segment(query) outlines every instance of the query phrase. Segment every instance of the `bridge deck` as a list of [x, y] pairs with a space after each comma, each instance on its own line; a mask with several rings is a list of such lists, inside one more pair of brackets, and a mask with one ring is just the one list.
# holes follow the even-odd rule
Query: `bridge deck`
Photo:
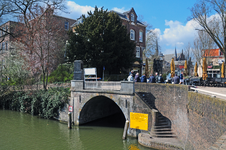
[[191, 89], [196, 91], [197, 89], [198, 93], [200, 93], [212, 96], [213, 95], [217, 97], [215, 98], [218, 98], [226, 100], [226, 88], [224, 87], [208, 87], [198, 86], [195, 88], [191, 88]]

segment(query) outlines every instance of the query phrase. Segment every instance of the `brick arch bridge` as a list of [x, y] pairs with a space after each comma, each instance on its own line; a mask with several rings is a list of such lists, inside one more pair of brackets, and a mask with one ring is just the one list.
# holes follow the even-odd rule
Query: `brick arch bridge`
[[[127, 135], [137, 137], [139, 132], [138, 142], [146, 146], [153, 146], [153, 143], [157, 147], [159, 142], [161, 147], [165, 143], [160, 141], [155, 142], [148, 141], [154, 137], [153, 140], [157, 137], [161, 137], [163, 132], [168, 134], [172, 131], [181, 144], [183, 149], [209, 149], [226, 131], [226, 101], [190, 91], [188, 86], [182, 85], [162, 84], [140, 83], [129, 82], [125, 81], [121, 82], [100, 82], [102, 81], [85, 83], [81, 80], [73, 80], [71, 83], [71, 97], [69, 103], [74, 108], [72, 116], [74, 124], [77, 125], [81, 124], [110, 115], [119, 111], [120, 110], [126, 118], [130, 121], [130, 112], [144, 113], [148, 115], [148, 131], [129, 128]], [[58, 119], [61, 120], [67, 121], [67, 106], [61, 112]], [[164, 128], [162, 129], [158, 129], [161, 124]], [[166, 122], [162, 122], [165, 118], [170, 124]], [[145, 133], [148, 135], [146, 139]], [[174, 143], [170, 143], [170, 145], [174, 145]], [[155, 110], [159, 113], [157, 115]], [[107, 109], [101, 109], [105, 107]]]

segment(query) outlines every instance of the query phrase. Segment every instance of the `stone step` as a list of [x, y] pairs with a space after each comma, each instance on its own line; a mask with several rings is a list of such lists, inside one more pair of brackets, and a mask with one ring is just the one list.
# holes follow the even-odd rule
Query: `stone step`
[[171, 129], [171, 126], [169, 125], [163, 125], [165, 126], [161, 125], [163, 126], [154, 126], [154, 129], [158, 129], [169, 128]]
[[154, 133], [155, 132], [168, 131], [172, 131], [171, 128], [163, 128], [159, 129], [154, 129]]
[[170, 124], [167, 122], [163, 122], [161, 123], [156, 123], [155, 127], [156, 126], [166, 126]]
[[163, 138], [177, 138], [177, 136], [173, 134], [169, 134], [171, 135], [167, 134], [158, 135], [156, 134], [151, 134], [152, 137]]
[[163, 131], [159, 132], [151, 132], [152, 134], [161, 135], [176, 135], [171, 131]]

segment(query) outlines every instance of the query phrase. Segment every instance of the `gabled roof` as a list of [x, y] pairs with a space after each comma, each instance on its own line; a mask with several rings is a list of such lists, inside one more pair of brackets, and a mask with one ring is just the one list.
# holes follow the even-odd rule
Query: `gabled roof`
[[[130, 9], [130, 10], [122, 13], [112, 10], [109, 12], [114, 12], [119, 15], [120, 18], [124, 20], [130, 21], [128, 17], [127, 18], [127, 14], [131, 12], [133, 10], [135, 12], [133, 8]], [[137, 20], [137, 24], [139, 24], [145, 26], [147, 26], [141, 22], [142, 21]], [[136, 15], [136, 14], [135, 13], [135, 15]]]
[[220, 56], [220, 50], [218, 49], [204, 49], [206, 50], [202, 50], [204, 51], [203, 56], [204, 57], [215, 57]]

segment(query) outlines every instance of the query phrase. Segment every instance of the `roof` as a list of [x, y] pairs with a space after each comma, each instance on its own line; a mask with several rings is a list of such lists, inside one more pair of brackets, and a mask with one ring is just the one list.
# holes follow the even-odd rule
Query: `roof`
[[[132, 9], [131, 7], [131, 10], [121, 13], [116, 11], [112, 10], [109, 12], [114, 12], [119, 15], [120, 18], [125, 20], [130, 21], [128, 17], [127, 19], [127, 15]], [[137, 20], [137, 23], [142, 25], [145, 26], [147, 26], [141, 22], [142, 21]]]
[[220, 50], [218, 49], [207, 49], [202, 51], [204, 51], [204, 52], [203, 56], [206, 57], [215, 57], [220, 56]]
[[[171, 62], [172, 58], [176, 57], [175, 56], [175, 54], [164, 54], [164, 60], [167, 62]], [[177, 55], [180, 55], [182, 53], [177, 53]]]
[[184, 66], [185, 62], [185, 60], [181, 60], [179, 61], [175, 61], [174, 63], [175, 65]]

